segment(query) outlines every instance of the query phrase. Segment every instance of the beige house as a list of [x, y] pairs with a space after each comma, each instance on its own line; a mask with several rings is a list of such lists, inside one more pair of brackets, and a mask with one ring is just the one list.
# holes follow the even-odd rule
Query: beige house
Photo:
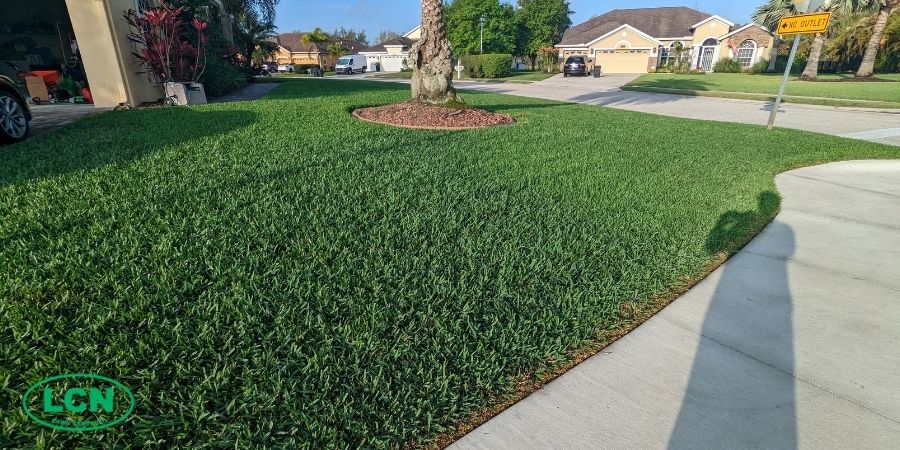
[[412, 45], [420, 39], [421, 35], [421, 26], [417, 26], [402, 36], [359, 51], [359, 54], [366, 56], [367, 64], [367, 71], [373, 72], [378, 70], [388, 72], [398, 72], [406, 68], [409, 51]]
[[659, 8], [617, 9], [570, 28], [556, 47], [562, 60], [571, 54], [586, 55], [605, 73], [645, 73], [670, 64], [674, 58], [676, 43], [680, 42], [683, 47], [692, 67], [701, 71], [711, 72], [716, 61], [729, 57], [738, 59], [743, 67], [748, 67], [759, 61], [767, 59], [774, 44], [774, 36], [767, 30], [754, 24], [739, 26], [723, 17], [708, 14], [685, 7], [664, 7]]
[[[130, 31], [122, 16], [126, 10], [157, 5], [156, 0], [1, 0], [0, 5], [0, 59], [14, 64], [25, 70], [60, 70], [88, 89], [97, 107], [114, 107], [120, 105], [136, 106], [146, 102], [156, 102], [163, 96], [162, 89], [141, 73], [132, 54], [134, 45], [126, 38]], [[231, 18], [222, 17], [227, 37], [231, 32]]]
[[[328, 53], [328, 46], [331, 42], [315, 43], [306, 43], [303, 37], [309, 33], [303, 32], [292, 32], [278, 35], [275, 39], [278, 45], [278, 49], [273, 56], [274, 61], [280, 66], [291, 65], [321, 65], [330, 68], [333, 64], [332, 58]], [[355, 53], [365, 46], [355, 41], [342, 40], [338, 42], [351, 53]]]

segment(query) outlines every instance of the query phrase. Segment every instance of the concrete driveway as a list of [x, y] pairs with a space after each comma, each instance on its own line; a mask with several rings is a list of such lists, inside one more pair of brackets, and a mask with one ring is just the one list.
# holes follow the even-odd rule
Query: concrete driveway
[[[900, 161], [854, 161], [800, 169], [777, 176], [776, 181], [783, 198], [781, 213], [763, 232], [723, 266], [636, 330], [454, 443], [453, 450], [475, 449], [626, 448], [646, 449], [743, 448], [789, 449], [798, 448], [897, 448], [900, 435], [900, 283]], [[733, 211], [722, 216], [717, 229], [756, 211]]]
[[[563, 77], [558, 75], [539, 82], [530, 84], [457, 82], [459, 88], [603, 106], [642, 112], [687, 118], [766, 125], [772, 104], [758, 101], [685, 96], [666, 94], [623, 91], [619, 88], [640, 75], [605, 75], [599, 78], [587, 77]], [[816, 132], [895, 145], [900, 145], [900, 110], [885, 110], [858, 108], [842, 108], [810, 105], [782, 104], [776, 126]]]

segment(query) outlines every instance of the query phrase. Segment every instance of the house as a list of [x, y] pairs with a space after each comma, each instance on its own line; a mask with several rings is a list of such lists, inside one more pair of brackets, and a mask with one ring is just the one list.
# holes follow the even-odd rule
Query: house
[[305, 42], [304, 37], [309, 33], [305, 32], [293, 32], [277, 35], [275, 41], [279, 46], [272, 58], [277, 65], [296, 65], [323, 66], [330, 67], [334, 64], [328, 50], [329, 45], [339, 43], [351, 54], [357, 52], [366, 46], [358, 42], [346, 40], [319, 43]]
[[[2, 0], [0, 4], [0, 60], [14, 64], [24, 70], [53, 70], [62, 71], [80, 86], [89, 89], [95, 105], [99, 107], [115, 107], [121, 105], [137, 106], [143, 103], [158, 101], [163, 95], [162, 89], [141, 73], [132, 54], [134, 47], [128, 38], [129, 26], [123, 19], [124, 11], [142, 6], [158, 6], [158, 0]], [[220, 17], [225, 37], [230, 36], [232, 24], [229, 16]]]
[[560, 43], [555, 46], [563, 60], [570, 55], [586, 55], [606, 73], [645, 73], [672, 63], [675, 56], [676, 43], [681, 43], [690, 62], [691, 67], [706, 72], [712, 71], [716, 61], [729, 57], [738, 59], [743, 67], [748, 67], [759, 61], [768, 59], [769, 53], [774, 45], [774, 35], [764, 28], [754, 24], [740, 26], [722, 17], [705, 13], [686, 7], [662, 7], [657, 8], [617, 9], [575, 26], [566, 31]]
[[420, 39], [421, 33], [421, 26], [417, 26], [402, 36], [359, 51], [359, 54], [366, 55], [368, 71], [374, 71], [378, 70], [388, 72], [399, 72], [405, 68], [411, 46]]

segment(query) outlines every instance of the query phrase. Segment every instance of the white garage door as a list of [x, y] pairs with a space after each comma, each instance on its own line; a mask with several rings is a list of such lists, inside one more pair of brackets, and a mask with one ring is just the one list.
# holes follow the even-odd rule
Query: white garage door
[[403, 62], [406, 57], [402, 55], [385, 55], [381, 57], [382, 70], [386, 72], [400, 72], [403, 67]]
[[649, 59], [651, 55], [649, 50], [611, 50], [609, 51], [598, 51], [595, 56], [596, 64], [599, 64], [603, 73], [646, 73], [648, 70]]

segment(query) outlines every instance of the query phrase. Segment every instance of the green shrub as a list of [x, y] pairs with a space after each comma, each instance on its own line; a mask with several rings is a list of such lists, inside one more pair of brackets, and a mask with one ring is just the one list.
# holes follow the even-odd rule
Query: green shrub
[[485, 54], [483, 55], [473, 55], [462, 57], [461, 60], [467, 74], [472, 78], [501, 78], [510, 75], [512, 71], [513, 57], [509, 54]]
[[481, 60], [480, 55], [469, 55], [461, 58], [460, 61], [463, 66], [466, 73], [470, 78], [479, 78], [483, 77], [483, 73], [481, 67]]
[[205, 93], [210, 97], [219, 97], [227, 94], [246, 86], [247, 82], [247, 76], [238, 68], [226, 61], [212, 57], [207, 63], [205, 67], [204, 72], [199, 81], [204, 84]]
[[763, 59], [750, 66], [746, 71], [753, 74], [757, 74], [764, 73], [768, 72], [769, 60]]
[[294, 64], [293, 67], [293, 72], [296, 73], [308, 73], [309, 69], [317, 68], [320, 66], [316, 64]]
[[740, 63], [737, 59], [731, 58], [720, 59], [713, 67], [713, 71], [719, 73], [739, 73], [742, 71], [742, 67]]
[[513, 58], [511, 54], [487, 54], [482, 56], [481, 60], [483, 76], [486, 78], [498, 78], [505, 77], [511, 74], [512, 70]]

